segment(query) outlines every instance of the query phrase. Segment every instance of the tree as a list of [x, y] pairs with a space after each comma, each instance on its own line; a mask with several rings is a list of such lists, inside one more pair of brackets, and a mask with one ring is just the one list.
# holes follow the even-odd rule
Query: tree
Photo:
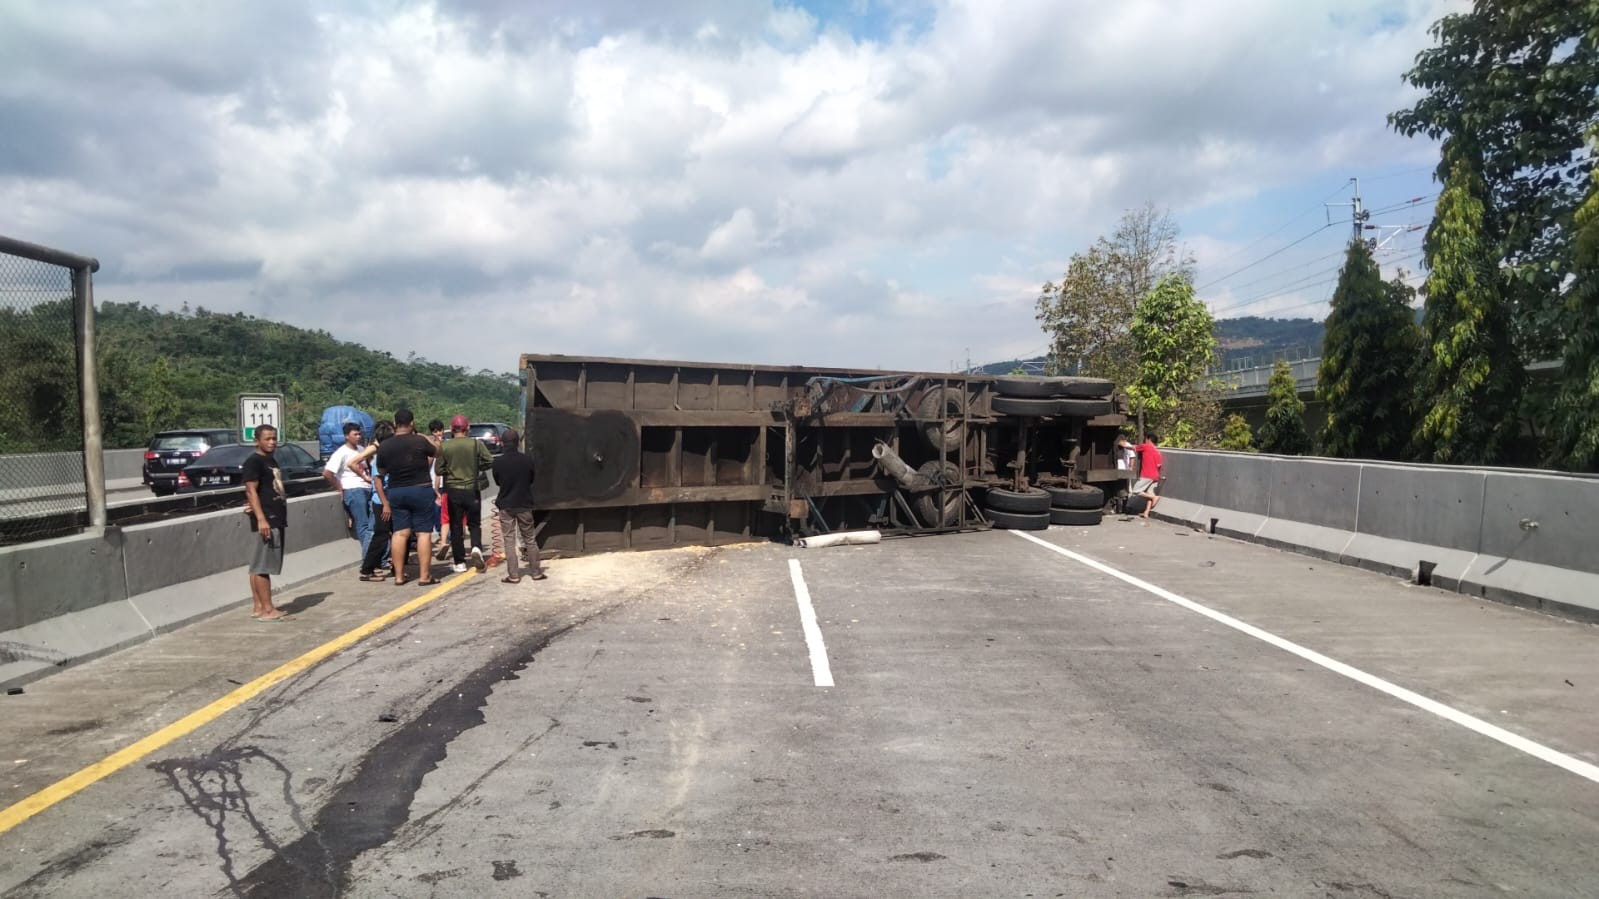
[[1227, 416], [1220, 441], [1218, 445], [1220, 449], [1245, 452], [1255, 452], [1253, 434], [1244, 416], [1236, 412]]
[[1512, 346], [1509, 314], [1499, 294], [1498, 255], [1483, 230], [1485, 183], [1477, 176], [1470, 150], [1453, 142], [1444, 149], [1454, 160], [1424, 245], [1429, 268], [1416, 397], [1425, 411], [1415, 435], [1416, 454], [1424, 461], [1460, 464], [1493, 464], [1500, 461], [1519, 426], [1517, 411], [1523, 368]]
[[143, 433], [153, 434], [160, 429], [181, 426], [177, 420], [179, 413], [179, 398], [175, 390], [171, 369], [165, 356], [158, 356], [139, 381], [139, 403]]
[[1401, 293], [1383, 282], [1366, 242], [1357, 239], [1350, 243], [1327, 318], [1317, 388], [1318, 395], [1326, 405], [1328, 420], [1322, 436], [1322, 450], [1329, 455], [1355, 458], [1398, 459], [1404, 456], [1412, 428], [1410, 368], [1415, 349], [1415, 329], [1412, 311]]
[[1268, 407], [1259, 440], [1261, 452], [1286, 455], [1301, 455], [1310, 452], [1311, 442], [1304, 425], [1305, 404], [1299, 396], [1298, 386], [1291, 367], [1286, 361], [1277, 360], [1268, 385]]
[[1215, 324], [1207, 307], [1195, 297], [1191, 279], [1185, 274], [1166, 275], [1137, 307], [1130, 333], [1140, 361], [1139, 371], [1128, 392], [1145, 417], [1145, 424], [1163, 435], [1167, 444], [1180, 447], [1213, 440], [1219, 428], [1220, 408], [1216, 393], [1205, 379], [1216, 356]]
[[[1560, 296], [1573, 269], [1573, 218], [1586, 190], [1586, 173], [1593, 164], [1584, 147], [1584, 133], [1599, 117], [1599, 31], [1594, 0], [1475, 0], [1471, 11], [1442, 17], [1430, 30], [1438, 45], [1422, 52], [1404, 79], [1425, 93], [1413, 107], [1390, 114], [1389, 124], [1404, 135], [1461, 141], [1475, 148], [1477, 174], [1485, 180], [1483, 238], [1495, 262], [1504, 261], [1501, 291], [1512, 308], [1516, 339], [1524, 362], [1550, 358], [1561, 344], [1559, 327]], [[1445, 183], [1454, 165], [1446, 153], [1438, 166], [1437, 181]]]
[[[1576, 216], [1578, 231], [1574, 244], [1575, 282], [1566, 299], [1564, 310], [1564, 331], [1567, 337], [1556, 403], [1553, 463], [1568, 470], [1599, 471], [1599, 169], [1595, 169], [1589, 196]], [[1595, 143], [1599, 145], [1599, 127], [1593, 130]]]
[[1167, 212], [1148, 204], [1125, 213], [1110, 238], [1102, 236], [1086, 252], [1074, 254], [1060, 284], [1045, 283], [1037, 300], [1037, 318], [1045, 332], [1052, 337], [1048, 368], [1053, 373], [1071, 372], [1108, 378], [1123, 385], [1137, 377], [1138, 361], [1129, 330], [1139, 302], [1167, 275], [1179, 273], [1191, 274], [1193, 260], [1182, 253], [1178, 245], [1179, 228]]

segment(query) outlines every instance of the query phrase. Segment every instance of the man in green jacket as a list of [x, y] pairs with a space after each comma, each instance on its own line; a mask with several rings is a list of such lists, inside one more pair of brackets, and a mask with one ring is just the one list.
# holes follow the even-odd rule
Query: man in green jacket
[[[492, 466], [492, 457], [482, 442], [469, 436], [469, 421], [463, 414], [452, 418], [450, 438], [443, 441], [439, 449], [436, 473], [442, 483], [449, 510], [451, 548], [453, 553], [453, 572], [466, 572], [466, 561], [469, 554], [474, 566], [481, 570], [486, 568], [482, 550], [480, 478], [482, 473]], [[469, 549], [464, 544], [469, 535], [471, 543]]]

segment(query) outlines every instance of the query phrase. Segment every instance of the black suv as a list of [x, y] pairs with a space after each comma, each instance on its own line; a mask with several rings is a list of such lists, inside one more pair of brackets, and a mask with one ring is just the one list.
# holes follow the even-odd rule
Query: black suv
[[491, 454], [496, 456], [502, 453], [504, 448], [501, 438], [504, 433], [510, 429], [509, 425], [502, 423], [471, 423], [469, 427], [468, 435], [483, 442]]
[[177, 490], [184, 469], [213, 447], [238, 442], [237, 432], [230, 428], [203, 428], [159, 431], [152, 440], [144, 456], [143, 481], [158, 496], [168, 496]]

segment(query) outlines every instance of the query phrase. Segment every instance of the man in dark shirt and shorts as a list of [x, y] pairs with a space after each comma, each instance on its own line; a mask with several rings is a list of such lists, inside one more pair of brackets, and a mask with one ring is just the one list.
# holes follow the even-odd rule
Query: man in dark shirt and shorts
[[413, 532], [416, 532], [419, 566], [419, 585], [438, 584], [431, 574], [432, 550], [432, 516], [439, 497], [429, 468], [437, 452], [431, 441], [415, 432], [412, 410], [402, 408], [396, 411], [394, 422], [396, 435], [381, 443], [376, 454], [376, 466], [387, 479], [374, 479], [383, 502], [382, 516], [392, 524], [391, 550], [397, 586], [405, 583], [404, 569], [407, 547]]
[[270, 622], [292, 620], [293, 616], [275, 607], [272, 601], [271, 577], [282, 573], [287, 513], [286, 494], [280, 469], [274, 457], [277, 441], [276, 427], [263, 424], [255, 429], [255, 453], [248, 457], [242, 465], [243, 479], [251, 524], [258, 537], [248, 572], [253, 605], [251, 617], [256, 620]]

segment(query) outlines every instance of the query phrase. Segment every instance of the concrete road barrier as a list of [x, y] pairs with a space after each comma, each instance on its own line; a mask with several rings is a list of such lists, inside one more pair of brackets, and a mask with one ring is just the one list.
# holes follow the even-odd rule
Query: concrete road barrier
[[1506, 469], [1452, 467], [1165, 449], [1168, 479], [1157, 516], [1225, 535], [1276, 546], [1458, 592], [1585, 619], [1599, 620], [1599, 554], [1593, 551], [1593, 522], [1599, 521], [1599, 477]]
[[[18, 684], [40, 677], [61, 666], [93, 658], [249, 601], [246, 570], [254, 539], [245, 516], [235, 507], [173, 520], [0, 548], [0, 687]], [[345, 513], [336, 492], [291, 498], [284, 575], [273, 582], [280, 589], [357, 562], [358, 546], [347, 534]]]

